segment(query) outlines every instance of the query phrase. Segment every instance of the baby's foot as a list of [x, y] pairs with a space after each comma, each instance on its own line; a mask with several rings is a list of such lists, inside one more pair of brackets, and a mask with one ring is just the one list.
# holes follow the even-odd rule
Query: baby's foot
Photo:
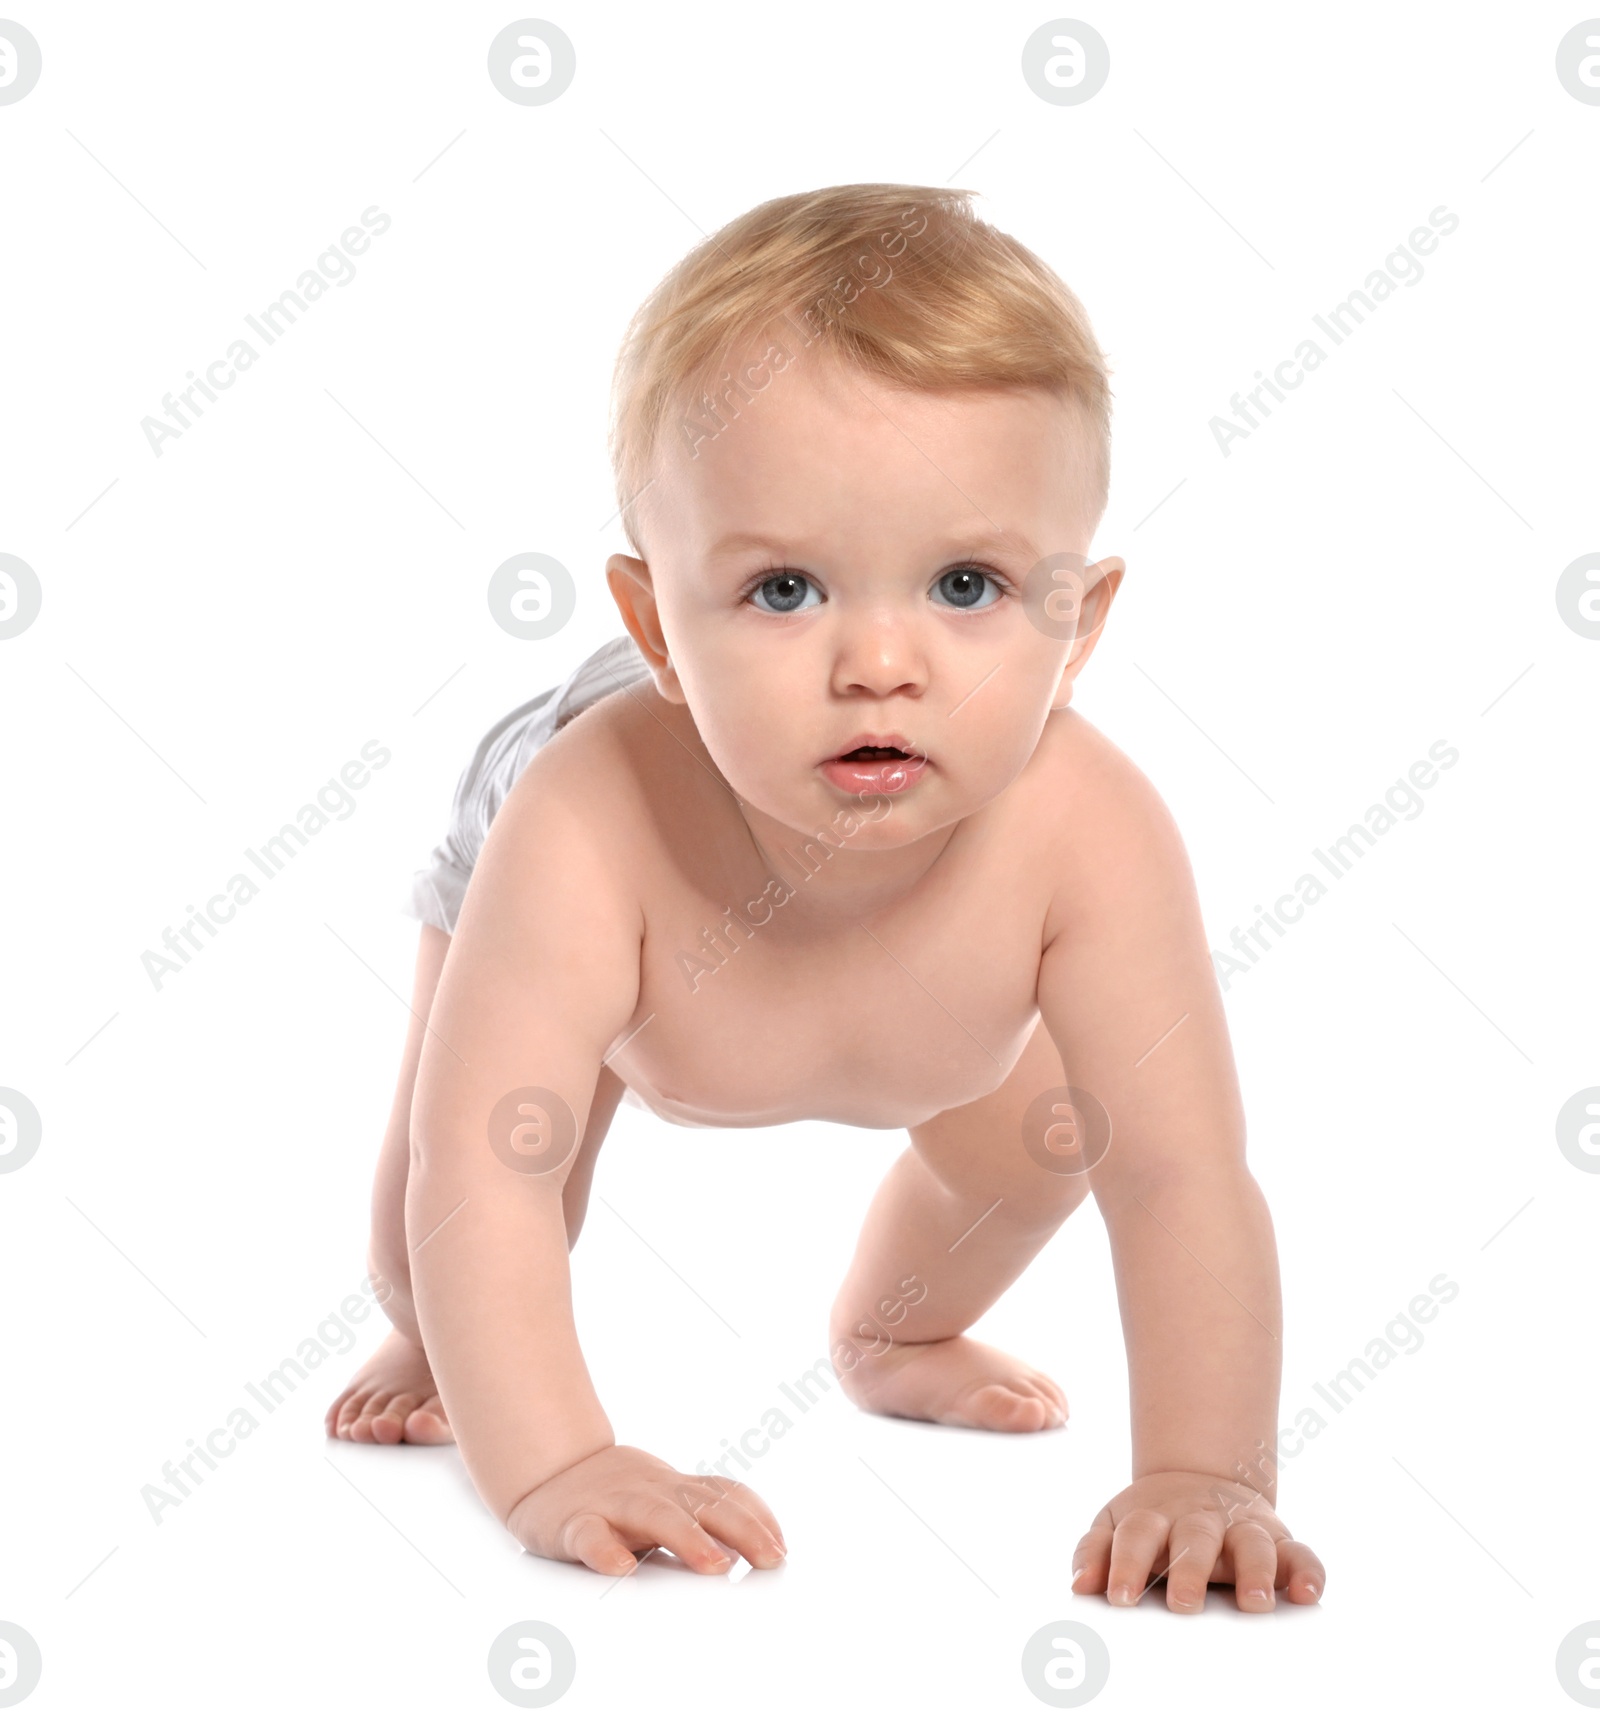
[[360, 1442], [431, 1444], [453, 1443], [454, 1437], [447, 1419], [424, 1350], [397, 1331], [392, 1331], [325, 1413], [325, 1430], [328, 1436]]
[[839, 1375], [850, 1401], [874, 1413], [994, 1430], [1028, 1432], [1064, 1425], [1069, 1411], [1065, 1395], [1050, 1378], [1013, 1357], [961, 1334], [948, 1339], [919, 1343], [893, 1343]]

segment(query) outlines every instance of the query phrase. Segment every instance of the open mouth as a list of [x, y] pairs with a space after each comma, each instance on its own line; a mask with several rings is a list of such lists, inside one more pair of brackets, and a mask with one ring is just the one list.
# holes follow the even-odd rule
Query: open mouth
[[922, 780], [930, 770], [929, 760], [904, 734], [897, 731], [857, 732], [852, 747], [819, 764], [822, 776], [840, 790], [859, 795], [891, 795], [908, 791]]
[[930, 762], [902, 733], [857, 734], [859, 743], [820, 764], [821, 775], [840, 790], [858, 795], [893, 795], [908, 791], [920, 782], [930, 770]]

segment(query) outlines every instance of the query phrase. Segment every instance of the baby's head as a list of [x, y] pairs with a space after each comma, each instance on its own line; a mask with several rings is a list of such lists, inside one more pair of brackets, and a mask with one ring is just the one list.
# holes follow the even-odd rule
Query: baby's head
[[[1123, 573], [1120, 559], [1086, 564], [1109, 485], [1109, 390], [1104, 361], [1076, 296], [1028, 249], [972, 215], [967, 191], [869, 183], [777, 198], [737, 218], [682, 259], [635, 315], [617, 363], [611, 447], [623, 525], [636, 554], [608, 560], [610, 589], [665, 698], [686, 705], [711, 756], [740, 799], [791, 827], [811, 833], [849, 807], [872, 806], [852, 849], [902, 846], [983, 806], [1014, 779], [1034, 753], [1051, 710], [1066, 705]], [[902, 737], [912, 761], [880, 781], [831, 761], [862, 735]]]

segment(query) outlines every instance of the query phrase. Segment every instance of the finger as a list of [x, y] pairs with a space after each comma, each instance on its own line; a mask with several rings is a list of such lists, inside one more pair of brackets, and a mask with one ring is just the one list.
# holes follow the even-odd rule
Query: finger
[[1250, 1520], [1244, 1520], [1230, 1526], [1224, 1543], [1232, 1567], [1237, 1603], [1240, 1609], [1251, 1612], [1270, 1611], [1276, 1607], [1274, 1583], [1278, 1563], [1276, 1544], [1271, 1534], [1260, 1524]]
[[703, 1506], [697, 1516], [697, 1522], [721, 1542], [734, 1549], [754, 1567], [771, 1568], [782, 1564], [786, 1551], [780, 1532], [771, 1526], [737, 1495], [730, 1493], [718, 1500]]
[[1130, 1513], [1115, 1526], [1107, 1587], [1108, 1602], [1119, 1605], [1130, 1605], [1138, 1601], [1146, 1588], [1155, 1560], [1165, 1543], [1170, 1527], [1166, 1518], [1150, 1509], [1142, 1508]]
[[[767, 1503], [745, 1483], [721, 1476], [703, 1475], [684, 1478], [673, 1498], [706, 1529], [741, 1553], [752, 1565], [775, 1565], [783, 1559], [786, 1549], [778, 1521]], [[759, 1561], [750, 1546], [753, 1542], [763, 1557]]]
[[771, 1532], [781, 1538], [777, 1520], [769, 1505], [746, 1484], [723, 1476], [711, 1475], [696, 1475], [682, 1478], [674, 1495], [679, 1504], [692, 1516], [698, 1518], [703, 1509], [730, 1499], [760, 1520]]
[[1317, 1557], [1307, 1544], [1283, 1537], [1276, 1544], [1277, 1559], [1275, 1581], [1277, 1587], [1286, 1588], [1290, 1602], [1299, 1605], [1320, 1602], [1325, 1585], [1325, 1569]]
[[680, 1505], [671, 1500], [661, 1499], [646, 1511], [637, 1529], [649, 1532], [647, 1539], [669, 1550], [694, 1571], [704, 1574], [724, 1572], [734, 1564], [734, 1556], [728, 1553], [699, 1521]]
[[1074, 1552], [1072, 1563], [1073, 1569], [1072, 1592], [1079, 1594], [1097, 1594], [1105, 1590], [1113, 1541], [1114, 1527], [1109, 1505], [1102, 1509], [1089, 1530], [1081, 1538]]
[[1169, 1609], [1182, 1612], [1200, 1613], [1205, 1606], [1207, 1585], [1223, 1543], [1224, 1527], [1221, 1517], [1214, 1513], [1191, 1513], [1180, 1518], [1173, 1526], [1168, 1543], [1170, 1557], [1166, 1578], [1166, 1601]]
[[604, 1517], [594, 1512], [583, 1512], [574, 1516], [563, 1529], [557, 1543], [557, 1557], [577, 1561], [602, 1574], [617, 1576], [633, 1571], [638, 1564], [636, 1556]]

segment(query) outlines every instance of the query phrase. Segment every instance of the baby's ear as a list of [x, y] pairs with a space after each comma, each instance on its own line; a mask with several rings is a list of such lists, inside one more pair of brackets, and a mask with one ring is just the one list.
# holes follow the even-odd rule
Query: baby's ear
[[687, 701], [676, 672], [669, 659], [659, 666], [652, 665], [652, 675], [657, 689], [664, 699], [677, 705], [687, 707]]
[[625, 627], [648, 665], [654, 682], [663, 698], [678, 705], [687, 705], [676, 671], [672, 666], [661, 627], [651, 576], [647, 564], [634, 557], [616, 553], [609, 559], [606, 567], [607, 581]]
[[1119, 589], [1126, 572], [1126, 562], [1119, 556], [1111, 555], [1088, 567], [1085, 573], [1088, 589], [1085, 599], [1086, 629], [1095, 635], [1103, 625], [1111, 603]]
[[1077, 633], [1051, 704], [1052, 712], [1071, 704], [1075, 679], [1081, 674], [1102, 635], [1111, 604], [1120, 586], [1126, 570], [1125, 560], [1118, 556], [1111, 556], [1087, 567], [1084, 573], [1085, 588]]

